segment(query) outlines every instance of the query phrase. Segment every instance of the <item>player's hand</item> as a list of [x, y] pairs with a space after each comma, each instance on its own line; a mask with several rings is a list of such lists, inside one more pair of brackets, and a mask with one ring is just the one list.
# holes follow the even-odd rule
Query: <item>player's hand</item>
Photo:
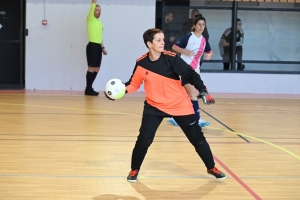
[[114, 101], [114, 99], [110, 98], [106, 93], [104, 90], [104, 94], [107, 99]]
[[175, 37], [173, 36], [170, 37], [170, 42], [174, 42], [175, 41]]
[[215, 102], [215, 101], [213, 97], [206, 91], [202, 91], [198, 96], [198, 98], [202, 98], [204, 104], [208, 105], [216, 103]]
[[213, 54], [214, 53], [208, 53], [210, 54], [205, 54], [205, 58], [203, 59], [207, 60], [210, 60], [212, 58]]
[[184, 50], [186, 51], [185, 54], [189, 56], [194, 56], [195, 54], [195, 52], [188, 50]]
[[103, 54], [106, 55], [107, 55], [107, 51], [104, 49], [102, 49]]

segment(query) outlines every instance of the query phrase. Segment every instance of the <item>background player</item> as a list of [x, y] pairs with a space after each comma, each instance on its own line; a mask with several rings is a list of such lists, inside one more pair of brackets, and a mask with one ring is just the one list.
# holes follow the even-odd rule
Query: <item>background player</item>
[[[199, 17], [195, 18], [192, 29], [192, 31], [179, 40], [176, 44], [173, 45], [173, 50], [179, 53], [181, 53], [181, 57], [186, 63], [190, 65], [193, 70], [200, 73], [200, 66], [199, 64], [204, 52], [206, 53], [205, 60], [210, 60], [213, 54], [209, 44], [206, 39], [202, 34], [205, 28], [206, 22], [204, 17], [200, 15]], [[197, 123], [202, 127], [208, 126], [211, 123], [204, 120], [200, 118], [200, 110], [198, 101], [193, 100], [197, 97], [199, 92], [196, 88], [187, 81], [182, 78], [182, 84], [186, 90], [190, 97], [196, 115]], [[178, 126], [173, 118], [169, 118], [168, 121], [169, 122], [176, 126]]]

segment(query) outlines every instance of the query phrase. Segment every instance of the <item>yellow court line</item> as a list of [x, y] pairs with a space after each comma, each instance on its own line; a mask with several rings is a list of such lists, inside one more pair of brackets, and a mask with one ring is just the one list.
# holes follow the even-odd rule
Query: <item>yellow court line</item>
[[258, 138], [244, 134], [236, 132], [233, 132], [228, 130], [224, 130], [219, 128], [215, 128], [210, 126], [211, 127], [205, 127], [209, 129], [221, 130], [226, 132], [231, 133], [238, 135], [240, 135], [247, 138], [252, 138], [250, 139], [256, 140], [269, 145], [274, 147], [283, 151], [300, 160], [300, 156], [280, 146], [275, 144]]
[[[124, 115], [133, 116], [138, 116], [140, 117], [141, 115], [125, 113], [117, 112], [103, 111], [86, 109], [74, 108], [65, 107], [49, 106], [37, 105], [19, 104], [1, 103], [0, 104], [1, 105], [7, 105], [24, 106], [37, 107], [46, 108], [65, 109], [72, 110], [85, 111], [98, 112], [107, 113]], [[253, 139], [269, 145], [281, 150], [300, 160], [300, 156], [280, 146], [275, 144], [258, 138], [244, 134], [236, 132], [233, 132], [228, 130], [224, 130], [219, 128], [215, 128], [211, 126], [206, 128], [212, 129], [224, 131], [230, 133], [237, 135], [240, 135], [244, 137]]]

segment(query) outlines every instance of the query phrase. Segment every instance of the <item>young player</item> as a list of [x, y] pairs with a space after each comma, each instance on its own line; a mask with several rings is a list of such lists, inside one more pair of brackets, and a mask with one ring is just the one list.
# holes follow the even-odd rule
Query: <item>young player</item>
[[[213, 54], [209, 44], [206, 38], [202, 35], [204, 30], [206, 26], [206, 22], [204, 17], [200, 15], [200, 16], [195, 18], [193, 24], [192, 31], [183, 37], [175, 44], [174, 44], [172, 49], [177, 52], [181, 53], [181, 57], [186, 63], [190, 65], [193, 70], [200, 73], [200, 66], [199, 64], [204, 52], [206, 54], [205, 59], [210, 60]], [[184, 79], [182, 79], [182, 84], [191, 98], [191, 100], [196, 115], [197, 123], [202, 127], [208, 126], [211, 123], [200, 118], [200, 110], [198, 100], [194, 100], [199, 93], [197, 89], [187, 81]], [[178, 125], [173, 118], [169, 118], [168, 121], [177, 127]]]

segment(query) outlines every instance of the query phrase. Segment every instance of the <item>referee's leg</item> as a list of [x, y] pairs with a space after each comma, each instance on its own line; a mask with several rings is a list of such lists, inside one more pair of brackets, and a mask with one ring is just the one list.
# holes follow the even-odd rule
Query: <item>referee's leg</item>
[[98, 47], [99, 46], [101, 47], [100, 43], [99, 45], [97, 44], [89, 42], [86, 47], [86, 53], [88, 68], [86, 76], [86, 84], [85, 95], [96, 96], [98, 96], [99, 93], [94, 91], [92, 87], [94, 81], [100, 68], [100, 64], [98, 56], [99, 52]]

